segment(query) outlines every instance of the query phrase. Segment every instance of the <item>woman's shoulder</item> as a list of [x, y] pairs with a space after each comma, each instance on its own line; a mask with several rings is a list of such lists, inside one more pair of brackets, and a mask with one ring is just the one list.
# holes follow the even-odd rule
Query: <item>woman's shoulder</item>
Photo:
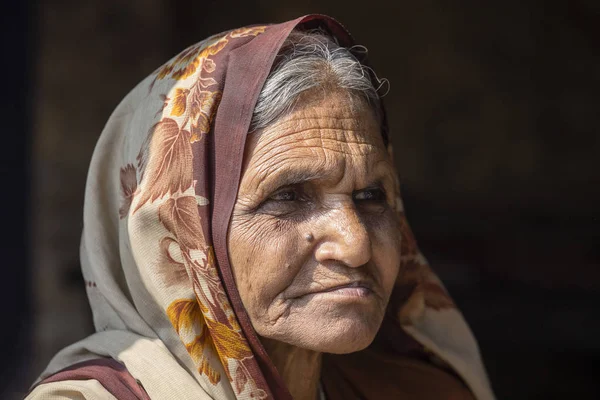
[[105, 358], [98, 358], [78, 363], [53, 374], [39, 382], [29, 394], [26, 399], [104, 399], [135, 400], [145, 400], [149, 398], [143, 387], [127, 370], [125, 366], [113, 359]]

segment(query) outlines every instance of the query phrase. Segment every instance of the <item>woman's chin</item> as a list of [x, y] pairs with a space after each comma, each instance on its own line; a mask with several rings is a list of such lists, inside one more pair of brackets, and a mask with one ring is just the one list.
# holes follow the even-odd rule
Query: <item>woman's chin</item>
[[349, 320], [338, 320], [336, 324], [332, 324], [331, 329], [327, 331], [323, 331], [319, 334], [315, 333], [315, 337], [319, 339], [320, 352], [338, 354], [347, 354], [362, 350], [369, 346], [373, 341], [380, 327], [380, 321], [368, 321], [364, 319], [347, 321]]
[[381, 321], [375, 321], [357, 317], [342, 317], [331, 319], [309, 318], [300, 324], [289, 321], [291, 326], [297, 327], [296, 329], [288, 330], [283, 334], [268, 335], [273, 339], [283, 342], [293, 346], [322, 353], [345, 354], [356, 352], [364, 349], [370, 345], [374, 339], [380, 326]]
[[363, 350], [369, 346], [372, 342], [375, 336], [375, 335], [361, 338], [351, 337], [353, 338], [344, 337], [337, 337], [333, 340], [324, 341], [321, 345], [318, 351], [323, 353], [338, 354], [347, 354], [357, 352]]

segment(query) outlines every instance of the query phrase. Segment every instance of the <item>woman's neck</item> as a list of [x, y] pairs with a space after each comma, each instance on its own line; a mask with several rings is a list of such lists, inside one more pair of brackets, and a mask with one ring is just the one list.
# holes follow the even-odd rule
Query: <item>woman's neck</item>
[[284, 381], [294, 400], [315, 400], [319, 398], [319, 384], [321, 368], [321, 353], [296, 347], [285, 343], [269, 339], [261, 338], [261, 341], [271, 359]]

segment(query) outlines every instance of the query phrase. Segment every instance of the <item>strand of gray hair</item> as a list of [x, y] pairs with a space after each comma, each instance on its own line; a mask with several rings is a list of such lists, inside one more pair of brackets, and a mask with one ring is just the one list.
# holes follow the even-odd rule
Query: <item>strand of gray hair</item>
[[353, 97], [365, 99], [379, 116], [378, 104], [379, 98], [377, 91], [382, 85], [380, 80], [378, 89], [374, 87], [366, 67], [359, 62], [349, 49], [341, 46], [331, 37], [320, 31], [315, 30], [306, 32], [293, 31], [284, 43], [272, 69], [259, 95], [251, 123], [250, 132], [266, 127], [292, 110], [301, 94], [310, 90], [321, 88], [325, 90], [334, 87], [348, 91]]

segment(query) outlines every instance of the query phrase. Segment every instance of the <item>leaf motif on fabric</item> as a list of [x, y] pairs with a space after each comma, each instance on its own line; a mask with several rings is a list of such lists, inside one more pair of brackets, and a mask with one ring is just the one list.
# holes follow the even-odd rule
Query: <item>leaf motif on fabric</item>
[[154, 85], [155, 81], [159, 79], [163, 79], [171, 73], [172, 73], [174, 67], [174, 63], [169, 62], [158, 68], [155, 73], [156, 73], [156, 77], [154, 81], [152, 82], [151, 87]]
[[175, 198], [170, 198], [159, 207], [159, 219], [168, 230], [176, 237], [179, 244], [187, 249], [200, 249], [204, 247], [205, 243], [200, 217], [198, 212], [196, 196], [182, 196]]
[[203, 77], [202, 72], [212, 73], [215, 70], [216, 66], [215, 62], [213, 60], [206, 58], [201, 58], [201, 66], [202, 64], [201, 72], [198, 78], [198, 84], [205, 89], [217, 84], [217, 82], [214, 78], [210, 77]]
[[[167, 314], [172, 324], [184, 343], [188, 352], [196, 364], [198, 369], [199, 373], [207, 376], [212, 384], [217, 384], [220, 380], [220, 373], [211, 366], [209, 360], [209, 354], [214, 354], [215, 350], [210, 333], [205, 322], [204, 316], [198, 302], [194, 299], [175, 300], [167, 309]], [[195, 334], [194, 339], [186, 344], [185, 338]]]
[[[214, 62], [207, 58], [218, 53], [226, 46], [229, 41], [228, 38], [238, 38], [250, 36], [256, 36], [266, 30], [267, 26], [257, 26], [255, 27], [239, 28], [222, 37], [215, 40], [214, 42], [202, 49], [200, 44], [196, 44], [187, 48], [174, 58], [155, 71], [156, 77], [151, 83], [149, 89], [151, 91], [157, 81], [169, 77], [177, 80], [181, 80], [190, 76], [196, 72], [200, 64], [204, 64], [202, 68], [209, 73], [213, 72], [215, 68]], [[209, 80], [204, 82], [209, 85]], [[204, 79], [213, 79], [211, 78], [201, 78]]]
[[222, 92], [198, 91], [194, 95], [191, 106], [191, 118], [192, 122], [191, 127], [191, 135], [190, 142], [193, 143], [202, 139], [203, 135], [208, 134], [212, 124], [222, 96]]
[[[174, 328], [186, 346], [188, 352], [197, 365], [199, 372], [206, 375], [214, 385], [220, 381], [220, 375], [209, 363], [209, 354], [217, 354], [229, 378], [235, 385], [236, 390], [239, 394], [249, 379], [240, 361], [253, 356], [242, 335], [223, 324], [210, 318], [206, 315], [208, 309], [203, 310], [198, 301], [190, 299], [181, 299], [171, 303], [167, 309], [167, 314]], [[238, 362], [235, 375], [230, 377], [227, 367], [230, 359]], [[190, 337], [194, 337], [190, 342], [186, 341]]]
[[[252, 359], [253, 355], [244, 337], [223, 289], [216, 269], [214, 253], [211, 246], [205, 249], [201, 262], [193, 253], [199, 251], [188, 249], [182, 244], [182, 253], [186, 269], [189, 268], [197, 301], [187, 300], [178, 300], [169, 306], [167, 312], [173, 325], [186, 346], [187, 351], [195, 362], [199, 372], [206, 375], [214, 384], [220, 377], [210, 365], [213, 355], [223, 367], [228, 379], [235, 388], [242, 388], [253, 380], [243, 365], [242, 369], [247, 377], [232, 374], [229, 367], [234, 368], [246, 359]], [[195, 196], [185, 196], [173, 199], [169, 199], [159, 207], [159, 217], [167, 229], [177, 237], [182, 230], [196, 230], [187, 226], [178, 226], [178, 220], [187, 218], [188, 212], [180, 213], [179, 208], [190, 210], [197, 205]], [[171, 242], [164, 242], [165, 247], [173, 246], [174, 238]], [[183, 200], [186, 203], [178, 207], [177, 202]], [[256, 387], [253, 393], [261, 390]]]
[[179, 128], [178, 124], [173, 119], [165, 118], [151, 128], [149, 144], [143, 146], [138, 157], [138, 165], [145, 168], [142, 192], [134, 212], [148, 201], [153, 201], [167, 194], [173, 194], [179, 191], [183, 192], [192, 186], [192, 152], [190, 144], [190, 133]]
[[[215, 385], [220, 382], [221, 377], [220, 373], [213, 368], [206, 357], [204, 357], [199, 361], [198, 372], [207, 376], [210, 382]], [[196, 350], [188, 348], [188, 350], [192, 355]]]
[[195, 73], [201, 61], [200, 57], [196, 57], [189, 63], [181, 68], [174, 71], [171, 75], [173, 79], [177, 80], [181, 80], [186, 78], [190, 76]]
[[121, 206], [119, 210], [119, 215], [120, 219], [124, 218], [128, 215], [131, 204], [134, 197], [137, 191], [137, 182], [136, 171], [135, 167], [131, 164], [127, 164], [126, 166], [120, 169], [120, 178], [122, 199]]
[[[208, 271], [209, 276], [215, 279], [219, 277], [215, 260], [214, 248], [211, 245], [208, 249], [207, 254], [206, 267]], [[228, 302], [227, 297], [219, 298], [220, 303], [227, 302]], [[224, 297], [224, 292], [221, 290], [217, 292], [223, 294]]]
[[157, 272], [161, 275], [161, 281], [167, 286], [189, 286], [189, 276], [185, 267], [185, 265], [182, 261], [183, 255], [180, 245], [176, 240], [170, 237], [164, 237], [160, 242], [160, 248], [161, 258], [159, 261], [160, 267]]
[[[232, 328], [233, 329], [237, 331], [241, 331], [241, 328], [237, 321], [234, 314], [231, 314], [228, 318], [229, 323]], [[228, 302], [224, 304], [223, 305], [224, 310], [231, 309], [231, 308]]]
[[198, 78], [198, 82], [201, 87], [205, 88], [209, 88], [209, 87], [217, 84], [217, 82], [214, 78], [210, 77], [206, 78], [201, 76]]
[[187, 97], [190, 91], [187, 89], [177, 88], [176, 91], [175, 96], [173, 100], [173, 105], [171, 111], [171, 116], [181, 116], [186, 110], [187, 101]]
[[194, 299], [184, 299], [180, 300], [176, 300], [169, 305], [167, 309], [167, 314], [173, 326], [178, 334], [182, 336], [196, 333], [205, 326], [204, 321], [204, 317], [196, 300]]
[[189, 47], [176, 56], [172, 61], [164, 65], [162, 69], [160, 69], [157, 75], [157, 79], [162, 79], [169, 75], [174, 69], [180, 66], [188, 64], [189, 62], [193, 60], [199, 48], [198, 43]]
[[267, 26], [256, 26], [252, 27], [245, 27], [236, 29], [230, 32], [230, 37], [235, 38], [250, 36], [256, 36], [261, 33], [262, 33], [266, 30]]
[[207, 318], [206, 321], [211, 333], [215, 347], [224, 365], [226, 365], [226, 359], [242, 360], [253, 356], [244, 338], [240, 334], [221, 322]]
[[212, 59], [206, 58], [205, 58], [202, 65], [203, 65], [203, 70], [207, 72], [208, 73], [213, 73], [216, 68], [216, 64]]
[[234, 376], [235, 389], [237, 393], [241, 393], [242, 392], [244, 387], [248, 381], [248, 378], [244, 370], [241, 361], [237, 366], [235, 370], [235, 378]]
[[163, 79], [172, 74], [181, 74], [181, 71], [186, 69], [189, 63], [193, 61], [197, 54], [199, 50], [199, 46], [200, 45], [196, 44], [191, 46], [184, 50], [179, 54], [171, 61], [163, 65], [157, 72], [156, 79]]
[[[198, 44], [191, 46], [183, 51], [171, 61], [159, 68], [156, 72], [156, 78], [151, 84], [150, 88], [151, 90], [156, 80], [160, 80], [170, 76], [174, 79], [179, 80], [185, 79], [195, 73], [202, 61], [205, 58], [216, 54], [223, 49], [228, 42], [228, 40], [225, 36], [201, 50], [201, 46]], [[214, 72], [214, 67], [212, 69]]]
[[[210, 56], [215, 55], [218, 53], [227, 45], [228, 41], [227, 36], [225, 35], [213, 43], [203, 49], [200, 54], [199, 57], [203, 57], [205, 58]], [[211, 72], [213, 71], [209, 71], [207, 72]]]
[[[171, 251], [171, 245], [179, 247], [179, 243], [174, 239], [170, 237], [164, 237], [160, 242], [161, 255], [163, 254], [168, 263], [179, 266], [183, 267], [184, 266], [183, 262], [178, 261], [172, 256]], [[181, 252], [181, 249], [178, 250]]]

